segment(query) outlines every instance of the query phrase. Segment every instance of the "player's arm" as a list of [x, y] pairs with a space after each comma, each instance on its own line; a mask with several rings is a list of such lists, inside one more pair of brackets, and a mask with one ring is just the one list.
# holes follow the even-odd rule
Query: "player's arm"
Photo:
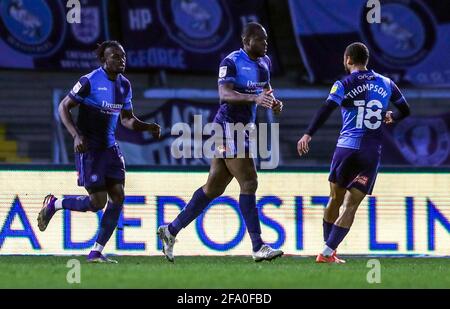
[[141, 131], [147, 131], [151, 133], [152, 133], [153, 137], [157, 139], [160, 137], [160, 127], [158, 124], [154, 123], [150, 123], [144, 122], [140, 120], [134, 115], [133, 111], [132, 107], [131, 109], [122, 109], [121, 114], [121, 124], [125, 127], [131, 130], [143, 132]]
[[326, 121], [332, 113], [342, 102], [344, 98], [344, 88], [341, 82], [337, 81], [334, 84], [326, 101], [324, 105], [321, 106], [314, 116], [312, 120], [304, 134], [299, 140], [297, 144], [297, 149], [300, 156], [301, 156], [309, 152], [309, 144], [314, 134]]
[[391, 111], [387, 111], [385, 117], [384, 121], [386, 124], [390, 124], [401, 120], [405, 118], [410, 115], [410, 107], [405, 98], [395, 83], [391, 81], [392, 92], [390, 100], [396, 106], [397, 110], [397, 111], [393, 112]]
[[272, 102], [272, 107], [271, 107], [274, 114], [277, 115], [281, 114], [283, 107], [284, 106], [282, 101], [281, 101], [274, 97], [273, 89], [270, 83], [268, 83], [264, 88], [266, 92], [266, 93], [271, 95], [273, 99]]
[[317, 130], [325, 123], [334, 110], [338, 107], [337, 103], [331, 100], [327, 100], [325, 104], [321, 106], [319, 110], [317, 111], [308, 127], [303, 136], [298, 142], [297, 147], [299, 155], [301, 156], [304, 154], [308, 153], [309, 149], [309, 142], [311, 141], [312, 137]]
[[86, 77], [82, 77], [72, 89], [69, 93], [60, 103], [58, 107], [58, 112], [61, 120], [64, 125], [74, 139], [74, 151], [81, 153], [87, 151], [87, 141], [78, 128], [74, 122], [71, 113], [71, 109], [78, 106], [90, 93], [90, 85], [89, 81]]
[[219, 84], [218, 90], [219, 92], [219, 97], [221, 101], [225, 101], [229, 104], [243, 105], [250, 104], [254, 102], [258, 105], [267, 108], [272, 108], [272, 104], [273, 98], [270, 92], [265, 91], [258, 95], [254, 94], [246, 94], [238, 92], [234, 90], [234, 84], [230, 83]]
[[218, 80], [218, 87], [219, 97], [221, 101], [225, 101], [229, 104], [238, 105], [245, 105], [252, 104], [253, 102], [266, 108], [271, 108], [272, 104], [272, 97], [264, 91], [260, 95], [252, 94], [240, 93], [234, 89], [234, 85], [236, 81], [237, 72], [236, 65], [233, 60], [226, 58], [221, 62], [219, 69]]

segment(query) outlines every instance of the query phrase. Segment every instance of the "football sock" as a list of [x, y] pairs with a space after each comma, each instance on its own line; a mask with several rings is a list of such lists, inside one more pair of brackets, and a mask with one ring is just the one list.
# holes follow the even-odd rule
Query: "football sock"
[[327, 256], [331, 256], [333, 254], [334, 250], [329, 247], [326, 245], [325, 244], [323, 251], [322, 250], [322, 255]]
[[336, 249], [345, 237], [349, 231], [350, 229], [348, 228], [340, 227], [334, 224], [333, 225], [330, 234], [326, 242], [326, 245], [330, 248], [334, 250], [336, 250]]
[[261, 237], [261, 231], [259, 219], [258, 212], [256, 205], [256, 199], [255, 194], [240, 194], [239, 199], [239, 204], [241, 212], [244, 218], [245, 223], [247, 227], [248, 232], [251, 239], [253, 251], [254, 252], [258, 251], [264, 243]]
[[81, 196], [77, 197], [65, 198], [61, 200], [61, 204], [63, 209], [67, 209], [73, 211], [84, 212], [88, 211], [92, 209], [90, 200], [89, 196]]
[[187, 205], [183, 209], [177, 217], [173, 222], [169, 224], [168, 229], [172, 236], [176, 236], [182, 228], [184, 228], [190, 224], [194, 219], [198, 217], [209, 204], [213, 200], [206, 196], [201, 186], [200, 188], [195, 191], [191, 199]]
[[97, 251], [101, 253], [104, 247], [105, 246], [103, 246], [96, 242], [94, 245], [94, 246], [92, 250], [93, 251]]
[[323, 232], [324, 242], [326, 242], [328, 240], [330, 232], [331, 232], [333, 224], [328, 222], [323, 219]]
[[62, 204], [62, 200], [64, 199], [57, 199], [54, 204], [55, 209], [56, 211], [62, 209], [63, 209]]
[[110, 238], [112, 234], [118, 223], [119, 218], [123, 205], [124, 204], [118, 204], [112, 203], [108, 201], [107, 207], [103, 214], [101, 221], [99, 233], [98, 233], [96, 242], [102, 246], [104, 246]]

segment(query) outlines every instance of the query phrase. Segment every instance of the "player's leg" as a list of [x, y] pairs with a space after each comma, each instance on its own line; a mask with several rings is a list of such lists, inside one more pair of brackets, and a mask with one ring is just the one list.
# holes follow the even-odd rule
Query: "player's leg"
[[100, 227], [94, 247], [88, 257], [88, 261], [93, 262], [102, 262], [117, 263], [117, 261], [107, 259], [101, 253], [106, 244], [117, 226], [120, 214], [122, 210], [125, 197], [124, 191], [125, 177], [125, 162], [119, 147], [116, 145], [105, 150], [102, 155], [102, 158], [105, 165], [103, 169], [104, 181], [107, 191], [108, 197], [108, 202], [107, 207], [101, 219]]
[[271, 260], [282, 255], [284, 253], [280, 250], [274, 250], [264, 243], [261, 237], [261, 230], [258, 212], [256, 205], [256, 196], [255, 196], [258, 185], [257, 175], [254, 160], [251, 158], [231, 158], [225, 160], [226, 165], [231, 174], [237, 179], [240, 187], [239, 205], [250, 237], [252, 242], [253, 257], [256, 261]]
[[[339, 210], [345, 198], [346, 193], [360, 170], [357, 154], [357, 150], [347, 148], [337, 147], [334, 152], [330, 170], [330, 174], [328, 179], [330, 183], [330, 198], [324, 214], [323, 223], [323, 233], [325, 244], [328, 240], [333, 231], [335, 222], [339, 216]], [[335, 250], [331, 250], [326, 244], [322, 253], [317, 256], [316, 261], [320, 263], [324, 262], [331, 263], [343, 263], [346, 261], [337, 258]]]
[[197, 217], [198, 217], [211, 201], [223, 193], [233, 177], [229, 172], [225, 164], [223, 159], [218, 158], [214, 158], [211, 162], [210, 170], [206, 184], [196, 190], [193, 195], [190, 201], [173, 222], [168, 225], [170, 233], [175, 237], [181, 229], [185, 227]]
[[194, 219], [198, 217], [213, 199], [221, 195], [225, 190], [227, 186], [233, 178], [226, 166], [223, 159], [217, 158], [212, 158], [210, 169], [206, 184], [196, 190], [189, 202], [179, 214], [169, 225], [165, 225], [158, 227], [158, 235], [163, 243], [163, 251], [167, 259], [173, 262], [173, 247], [175, 242], [175, 238], [181, 229], [189, 225]]
[[95, 244], [88, 257], [88, 262], [102, 262], [117, 263], [117, 261], [111, 260], [102, 255], [103, 248], [109, 240], [114, 231], [117, 226], [120, 214], [123, 208], [124, 198], [124, 185], [122, 180], [111, 179], [107, 178], [106, 180], [109, 199], [105, 210], [101, 219], [100, 227]]
[[327, 258], [334, 258], [338, 263], [343, 261], [333, 255], [335, 251], [339, 245], [343, 240], [348, 233], [350, 228], [353, 223], [356, 212], [360, 204], [366, 195], [366, 193], [362, 192], [358, 189], [354, 188], [351, 188], [346, 192], [343, 204], [343, 209], [339, 216], [332, 226], [330, 233], [323, 250], [321, 256]]
[[38, 216], [38, 226], [41, 231], [45, 231], [51, 219], [55, 213], [59, 210], [63, 209], [67, 209], [73, 211], [84, 212], [89, 211], [96, 212], [104, 208], [106, 204], [107, 194], [106, 189], [102, 187], [98, 188], [86, 188], [90, 196], [85, 196], [71, 197], [58, 199], [52, 194], [47, 195], [44, 199], [43, 206]]
[[323, 234], [324, 242], [327, 241], [333, 225], [339, 216], [339, 211], [344, 199], [346, 192], [346, 188], [339, 185], [337, 183], [329, 182], [330, 186], [330, 195], [327, 206], [324, 211], [323, 224]]
[[[357, 209], [364, 198], [367, 194], [371, 194], [374, 186], [378, 171], [380, 160], [380, 148], [375, 148], [367, 147], [353, 153], [350, 160], [347, 160], [347, 165], [346, 170], [350, 171], [351, 179], [348, 183], [343, 205], [343, 209], [338, 218], [333, 225], [322, 254], [325, 255], [333, 254], [338, 246], [348, 233], [353, 222]], [[350, 167], [350, 162], [352, 163]]]
[[78, 185], [85, 187], [89, 194], [89, 196], [68, 197], [68, 198], [57, 199], [54, 195], [50, 194], [45, 197], [42, 208], [38, 216], [38, 226], [41, 231], [45, 230], [49, 222], [53, 216], [58, 210], [65, 209], [81, 212], [92, 211], [97, 211], [105, 207], [107, 196], [104, 174], [105, 166], [105, 162], [102, 157], [104, 153], [101, 151], [90, 151], [88, 152], [75, 154], [75, 163], [78, 174]]

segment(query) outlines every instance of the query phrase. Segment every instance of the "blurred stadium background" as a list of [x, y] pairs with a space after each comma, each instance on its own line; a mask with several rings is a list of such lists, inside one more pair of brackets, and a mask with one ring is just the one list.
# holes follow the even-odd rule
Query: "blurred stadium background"
[[[134, 111], [140, 118], [157, 122], [162, 126], [163, 136], [159, 142], [146, 135], [135, 134], [119, 127], [117, 136], [128, 166], [127, 198], [119, 229], [106, 248], [108, 252], [127, 255], [159, 255], [160, 246], [155, 235], [157, 225], [174, 217], [189, 199], [191, 193], [206, 180], [208, 161], [203, 159], [175, 160], [170, 156], [171, 126], [180, 121], [192, 123], [194, 113], [212, 117], [218, 106], [217, 83], [218, 64], [223, 57], [239, 47], [242, 25], [249, 21], [259, 21], [266, 27], [269, 37], [269, 54], [274, 64], [272, 79], [275, 95], [285, 102], [284, 114], [274, 120], [270, 113], [259, 111], [258, 120], [262, 122], [280, 122], [280, 167], [260, 173], [258, 198], [263, 220], [263, 235], [273, 245], [295, 255], [313, 255], [322, 246], [321, 217], [328, 193], [327, 172], [341, 124], [340, 113], [336, 111], [326, 124], [314, 137], [310, 154], [300, 159], [297, 154], [296, 143], [314, 113], [326, 97], [333, 82], [343, 75], [342, 56], [345, 46], [354, 41], [363, 41], [371, 51], [370, 68], [393, 79], [400, 86], [411, 106], [412, 117], [385, 130], [383, 168], [373, 195], [362, 204], [354, 228], [342, 246], [342, 254], [405, 254], [442, 256], [450, 253], [450, 2], [439, 0], [381, 1], [381, 23], [368, 24], [366, 17], [369, 12], [366, 0], [168, 0], [81, 0], [81, 23], [67, 23], [66, 16], [69, 11], [64, 0], [1, 0], [0, 5], [0, 187], [0, 254], [83, 254], [93, 244], [98, 218], [95, 214], [58, 214], [45, 233], [40, 233], [36, 226], [36, 217], [44, 197], [49, 191], [59, 196], [85, 194], [84, 189], [76, 187], [72, 140], [59, 121], [55, 108], [80, 77], [98, 66], [93, 51], [98, 43], [108, 39], [118, 39], [123, 45], [128, 55], [126, 76], [132, 82]], [[195, 255], [249, 254], [250, 242], [244, 231], [242, 219], [236, 214], [238, 189], [234, 181], [223, 198], [215, 203], [224, 207], [212, 207], [181, 235], [176, 254]]]

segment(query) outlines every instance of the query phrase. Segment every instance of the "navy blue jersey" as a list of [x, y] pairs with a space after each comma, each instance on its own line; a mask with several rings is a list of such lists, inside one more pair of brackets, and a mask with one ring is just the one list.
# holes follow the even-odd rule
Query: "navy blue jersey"
[[[269, 88], [270, 78], [271, 62], [268, 56], [260, 57], [255, 61], [251, 59], [243, 49], [232, 52], [220, 62], [218, 84], [232, 83], [235, 91], [246, 94], [260, 94], [264, 88]], [[217, 122], [241, 123], [246, 124], [255, 122], [256, 114], [256, 103], [235, 105], [229, 104], [225, 101], [221, 101], [220, 106], [215, 118]]]
[[128, 110], [132, 110], [132, 92], [130, 82], [120, 73], [115, 81], [109, 79], [104, 69], [100, 67], [88, 74], [81, 77], [68, 95], [72, 99], [80, 104], [77, 125], [81, 132], [87, 139], [89, 149], [104, 149], [115, 145], [115, 131], [120, 114], [122, 109]]
[[343, 120], [343, 124], [338, 141], [337, 146], [340, 147], [359, 149], [363, 140], [369, 140], [374, 145], [380, 145], [382, 136], [381, 133], [382, 124], [390, 101], [395, 105], [407, 104], [405, 99], [398, 88], [392, 80], [373, 71], [368, 71], [357, 71], [334, 83], [327, 100], [335, 102], [340, 106]]

